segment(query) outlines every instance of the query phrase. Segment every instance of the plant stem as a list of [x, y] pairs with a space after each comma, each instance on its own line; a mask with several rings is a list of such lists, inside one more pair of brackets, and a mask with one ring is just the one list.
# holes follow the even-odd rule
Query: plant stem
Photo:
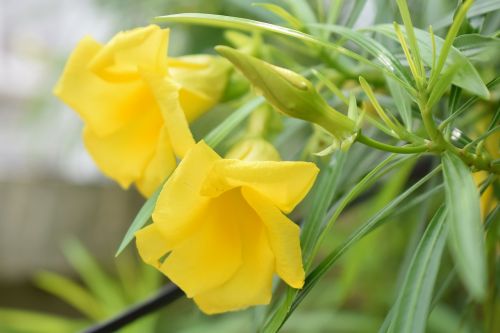
[[406, 154], [411, 154], [420, 153], [424, 152], [429, 151], [430, 147], [428, 145], [408, 146], [395, 146], [386, 144], [368, 137], [359, 132], [356, 138], [357, 141], [362, 143], [368, 146], [381, 150], [395, 153]]
[[432, 112], [427, 106], [425, 95], [420, 100], [419, 106], [425, 128], [432, 142], [429, 144], [429, 148], [436, 152], [448, 150], [456, 154], [468, 165], [473, 167], [478, 170], [485, 170], [496, 174], [500, 174], [500, 165], [493, 164], [491, 160], [482, 156], [471, 153], [464, 149], [460, 149], [445, 139], [442, 133], [436, 124], [432, 116]]

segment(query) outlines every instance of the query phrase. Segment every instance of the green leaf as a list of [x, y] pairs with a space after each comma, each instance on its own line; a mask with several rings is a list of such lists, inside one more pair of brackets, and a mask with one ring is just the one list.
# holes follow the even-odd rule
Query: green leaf
[[336, 44], [327, 42], [308, 34], [299, 31], [268, 23], [248, 19], [219, 15], [196, 13], [186, 13], [184, 14], [177, 14], [155, 17], [153, 20], [154, 23], [181, 23], [214, 26], [222, 28], [237, 29], [251, 32], [260, 31], [276, 34], [297, 39], [307, 44], [312, 44], [323, 47], [327, 49], [336, 51], [340, 54], [347, 56], [369, 66], [374, 67], [392, 76], [409, 90], [413, 89], [405, 80], [394, 73], [394, 69], [386, 64], [379, 64], [368, 59], [348, 49]]
[[450, 229], [449, 246], [460, 276], [472, 297], [479, 301], [483, 300], [486, 295], [486, 257], [480, 210], [480, 199], [478, 191], [474, 183], [470, 170], [459, 157], [450, 152], [445, 152], [442, 157], [445, 186], [445, 192], [447, 211], [447, 221]]
[[295, 17], [282, 7], [275, 4], [267, 3], [253, 3], [252, 5], [256, 6], [261, 7], [275, 14], [281, 18], [286, 22], [292, 27], [295, 29], [300, 30], [303, 26], [302, 22]]
[[[467, 14], [467, 18], [470, 18], [493, 12], [500, 9], [500, 2], [497, 0], [485, 0], [481, 1], [476, 1], [471, 7]], [[453, 21], [454, 11], [437, 22], [433, 24], [434, 29], [437, 30], [449, 26]]]
[[429, 97], [427, 101], [427, 108], [430, 109], [438, 102], [443, 95], [451, 86], [453, 79], [457, 73], [460, 69], [460, 64], [454, 64], [453, 66], [448, 68], [442, 73], [440, 78], [435, 85], [431, 92]]
[[353, 27], [353, 26], [357, 21], [366, 3], [366, 0], [355, 0], [352, 9], [349, 14], [347, 21], [344, 25], [348, 27]]
[[403, 284], [396, 302], [391, 310], [389, 314], [391, 322], [387, 332], [392, 333], [417, 333], [425, 331], [426, 323], [432, 298], [432, 294], [436, 278], [440, 265], [447, 234], [445, 220], [446, 215], [443, 205], [436, 213], [431, 221], [417, 247], [410, 264]]
[[[489, 93], [487, 88], [476, 69], [467, 57], [454, 47], [451, 47], [448, 56], [444, 65], [444, 70], [457, 64], [461, 64], [459, 69], [453, 78], [452, 83], [481, 97], [487, 99], [489, 98]], [[430, 34], [428, 32], [418, 29], [414, 29], [421, 55], [424, 61], [427, 66], [432, 66], [432, 43]], [[368, 28], [367, 30], [375, 31], [383, 34], [395, 40], [398, 40], [396, 34], [392, 25], [388, 24], [384, 24]], [[437, 36], [435, 36], [436, 48], [437, 53], [439, 54], [444, 44], [444, 40]]]
[[321, 231], [325, 216], [335, 194], [336, 193], [346, 156], [346, 153], [339, 150], [332, 156], [330, 163], [322, 169], [319, 176], [312, 193], [311, 205], [309, 209], [309, 213], [302, 225], [301, 244], [305, 267], [308, 267], [312, 259], [311, 255]]
[[89, 324], [88, 322], [74, 319], [67, 319], [59, 316], [32, 311], [0, 308], [0, 331], [4, 333], [31, 333], [35, 332], [40, 333], [59, 333], [78, 332]]
[[478, 34], [467, 34], [465, 35], [457, 36], [454, 41], [453, 46], [456, 48], [471, 60], [484, 61], [490, 60], [493, 57], [500, 52], [500, 38], [490, 36], [486, 36]]
[[105, 320], [106, 314], [103, 310], [99, 301], [85, 289], [70, 279], [58, 274], [50, 272], [40, 272], [35, 277], [35, 283], [37, 287], [59, 298], [72, 306], [93, 321]]
[[[213, 148], [217, 147], [241, 122], [245, 120], [248, 115], [256, 108], [261, 105], [265, 100], [261, 97], [256, 97], [243, 105], [243, 106], [236, 110], [220, 124], [205, 136], [204, 141]], [[125, 235], [115, 255], [118, 256], [128, 245], [135, 238], [135, 233], [145, 225], [151, 222], [151, 217], [159, 195], [163, 186], [163, 183], [144, 204], [139, 211]]]
[[371, 55], [390, 72], [394, 72], [399, 78], [403, 79], [407, 82], [409, 82], [410, 78], [407, 70], [402, 65], [398, 59], [393, 54], [393, 53], [380, 43], [373, 39], [364, 35], [363, 33], [342, 26], [330, 24], [311, 24], [310, 26], [316, 27], [339, 35], [353, 42], [363, 49], [366, 52]]
[[153, 212], [157, 200], [163, 186], [163, 183], [146, 201], [139, 211], [125, 235], [119, 247], [115, 257], [119, 255], [135, 237], [135, 233], [140, 229], [146, 224], [151, 221], [151, 216]]
[[63, 251], [65, 256], [72, 266], [78, 273], [82, 280], [95, 297], [103, 305], [103, 309], [107, 311], [107, 315], [113, 314], [123, 309], [127, 303], [124, 299], [123, 294], [114, 280], [103, 270], [92, 256], [80, 242], [74, 239], [70, 239], [63, 243]]
[[299, 18], [301, 22], [308, 23], [317, 22], [317, 19], [311, 7], [307, 1], [308, 0], [284, 0], [291, 8], [295, 16]]
[[411, 106], [412, 100], [410, 95], [405, 90], [390, 77], [386, 77], [386, 80], [388, 88], [396, 106], [397, 110], [400, 115], [402, 119], [406, 129], [411, 132], [412, 130], [412, 111]]

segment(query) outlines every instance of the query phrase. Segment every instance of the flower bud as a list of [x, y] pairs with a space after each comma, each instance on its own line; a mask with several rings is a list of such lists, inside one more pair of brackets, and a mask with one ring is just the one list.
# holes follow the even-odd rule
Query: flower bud
[[226, 46], [216, 46], [216, 51], [233, 63], [247, 78], [252, 84], [266, 99], [271, 104], [279, 111], [289, 116], [311, 122], [319, 125], [324, 128], [338, 140], [342, 142], [346, 139], [351, 138], [356, 131], [356, 126], [354, 122], [346, 116], [333, 109], [320, 95], [309, 80], [298, 74], [287, 69], [275, 66], [256, 58]]
[[265, 140], [260, 138], [252, 138], [250, 139], [245, 139], [241, 141], [232, 147], [226, 155], [225, 158], [230, 159], [236, 159], [248, 161], [280, 161], [281, 159], [280, 154], [272, 144]]

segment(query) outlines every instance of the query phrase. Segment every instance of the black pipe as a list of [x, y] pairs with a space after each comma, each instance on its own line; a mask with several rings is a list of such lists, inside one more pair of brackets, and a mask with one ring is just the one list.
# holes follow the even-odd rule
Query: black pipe
[[127, 325], [137, 319], [147, 315], [152, 312], [164, 306], [169, 304], [184, 295], [184, 294], [178, 287], [173, 284], [169, 284], [161, 289], [159, 291], [155, 296], [141, 303], [135, 305], [113, 318], [109, 320], [84, 330], [80, 333], [108, 333], [113, 332]]

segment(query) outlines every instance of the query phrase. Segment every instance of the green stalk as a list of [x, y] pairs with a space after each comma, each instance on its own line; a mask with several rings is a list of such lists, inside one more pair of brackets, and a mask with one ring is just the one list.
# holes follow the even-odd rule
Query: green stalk
[[357, 141], [373, 148], [384, 151], [402, 154], [414, 154], [429, 151], [430, 147], [428, 145], [408, 146], [395, 146], [386, 144], [363, 135], [360, 131], [356, 137], [356, 141]]

